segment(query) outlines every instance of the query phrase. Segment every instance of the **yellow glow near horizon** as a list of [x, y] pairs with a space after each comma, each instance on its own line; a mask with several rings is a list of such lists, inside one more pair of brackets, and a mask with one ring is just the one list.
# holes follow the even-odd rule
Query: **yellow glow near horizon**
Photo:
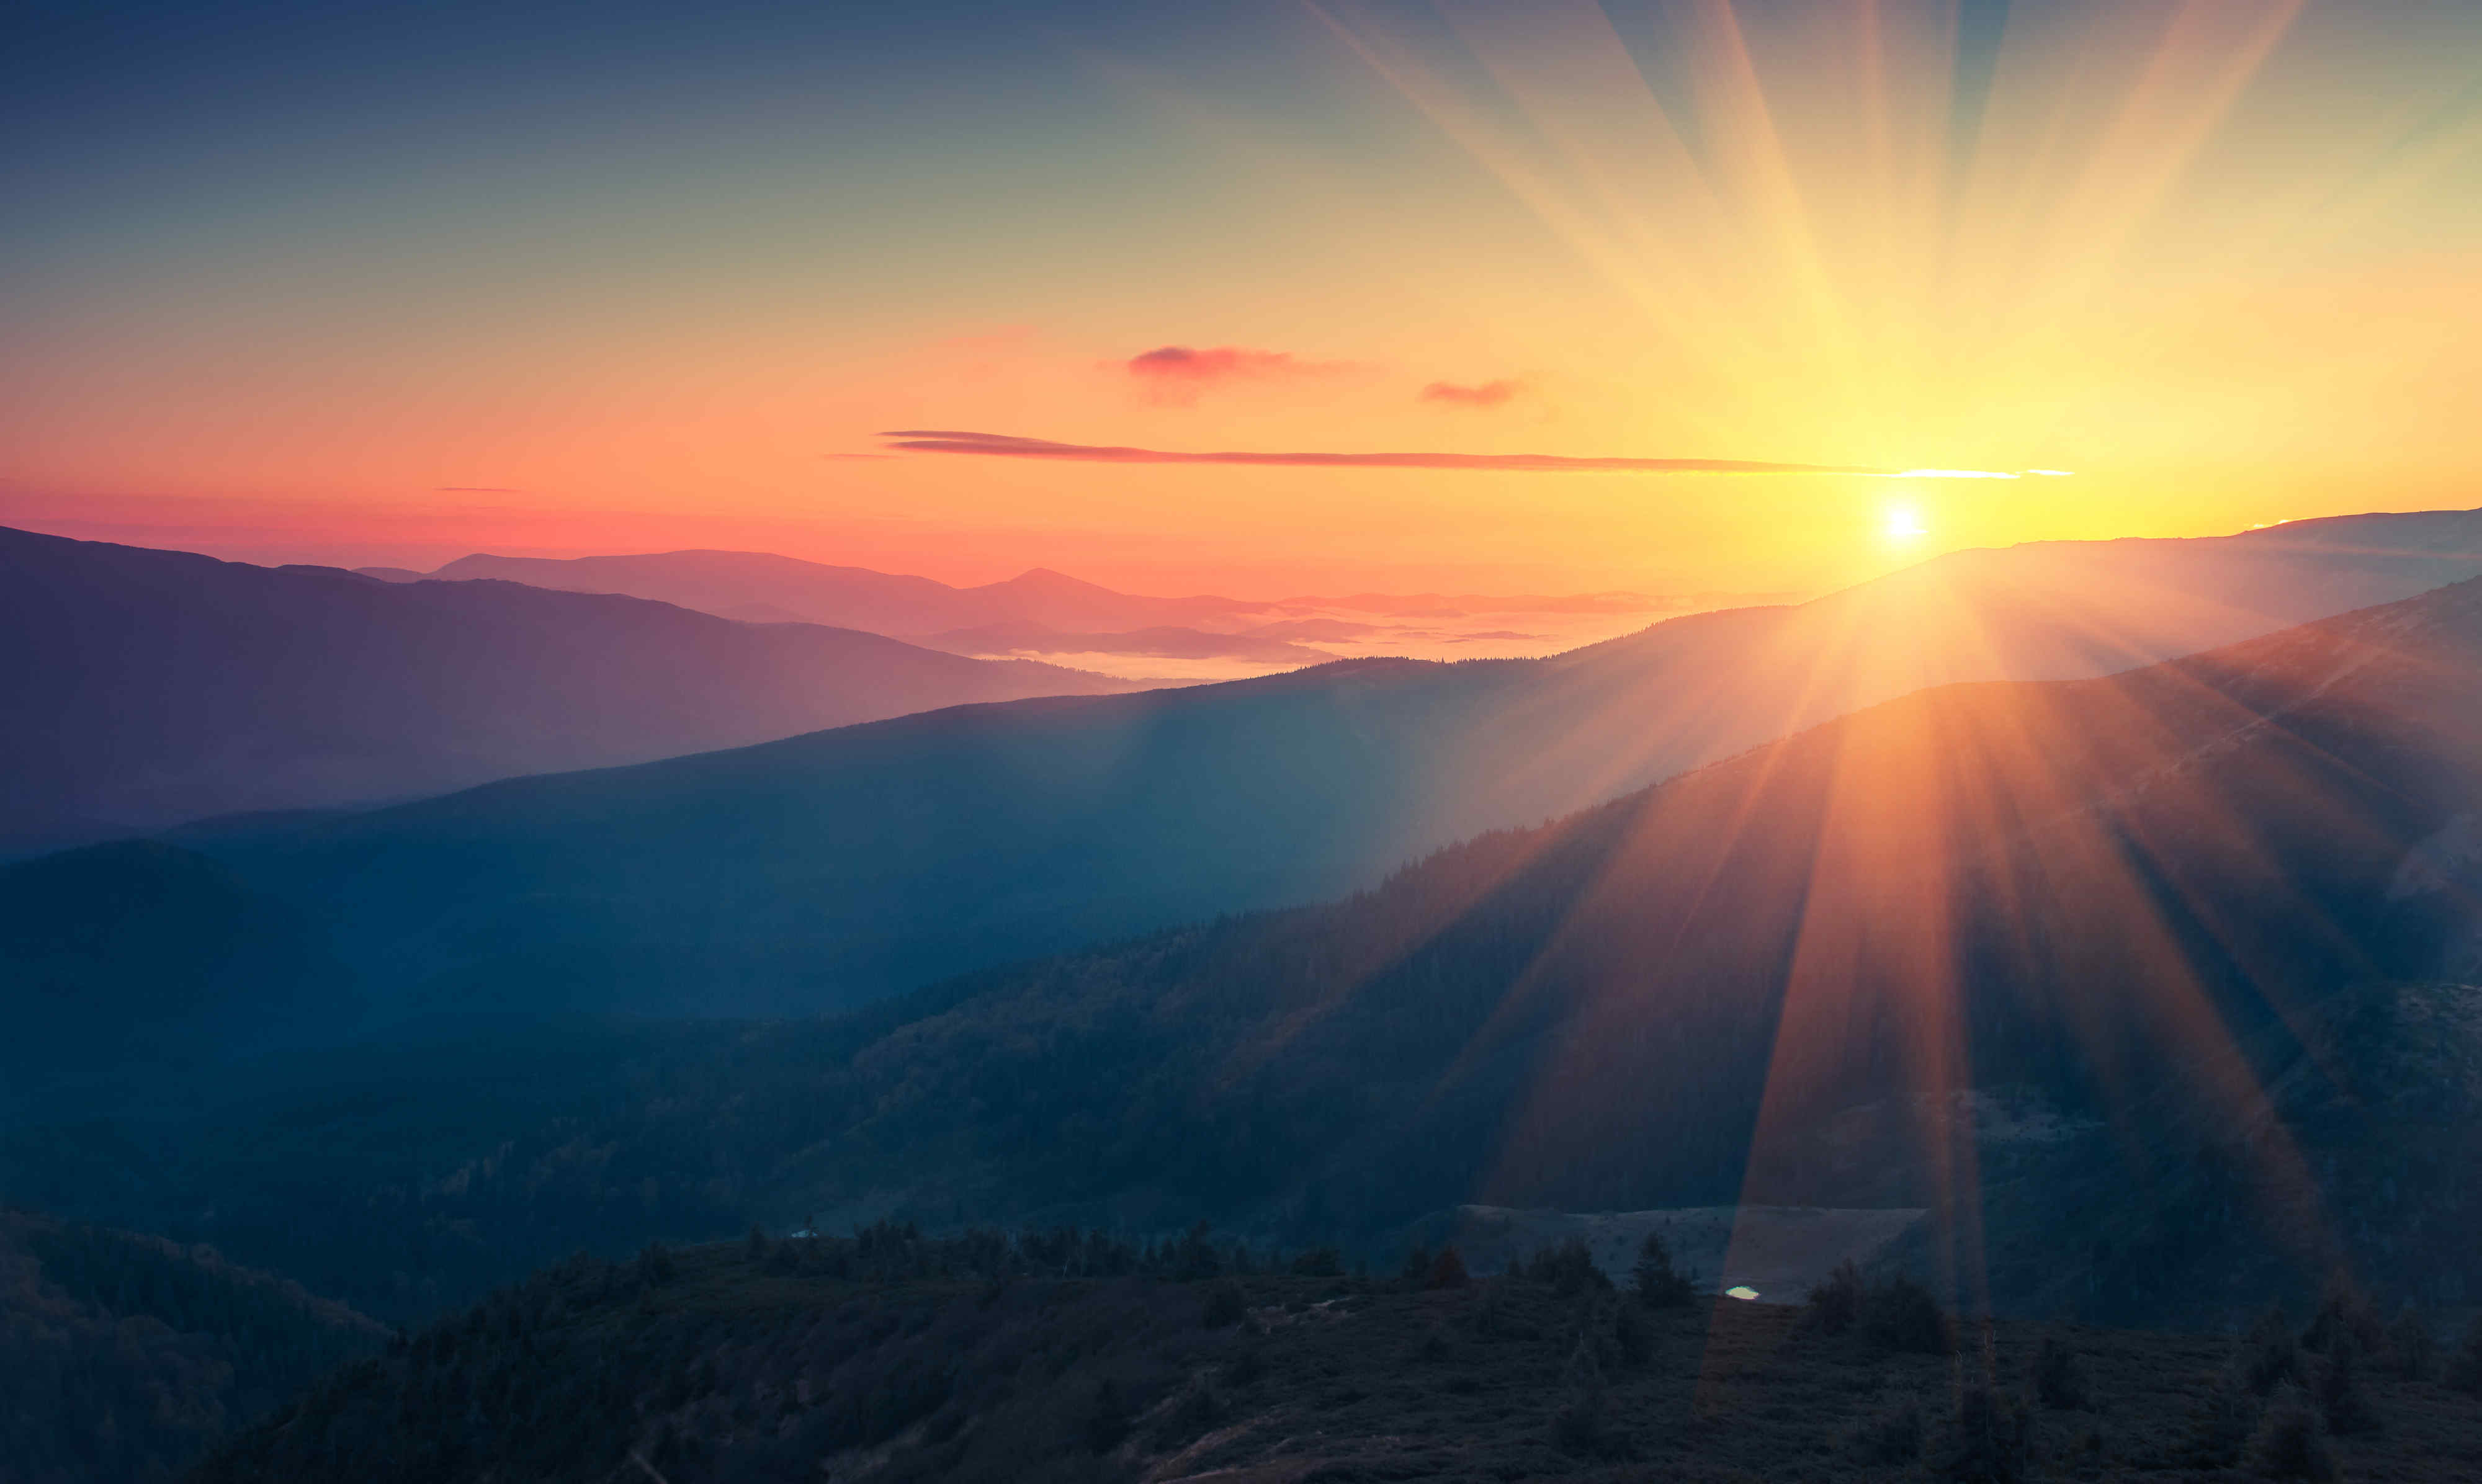
[[[0, 525], [74, 504], [81, 534], [332, 563], [426, 566], [507, 545], [545, 552], [748, 547], [972, 584], [1043, 565], [1135, 592], [1822, 592], [1954, 545], [2229, 533], [2264, 518], [2469, 504], [2482, 444], [2466, 404], [2482, 365], [2482, 103], [2469, 87], [2482, 10], [2421, 0], [2124, 0], [1965, 9], [1940, 0], [1630, 6], [1321, 0], [1263, 38], [1266, 66], [1171, 53], [1097, 88], [1081, 70], [1019, 65], [955, 137], [906, 89], [813, 117], [724, 87], [708, 123], [638, 139], [555, 110], [501, 162], [549, 161], [585, 140], [592, 171], [504, 174], [435, 130], [408, 128], [408, 163], [340, 194], [240, 138], [218, 154], [249, 166], [221, 190], [157, 191], [144, 130], [119, 174], [78, 153], [89, 113], [62, 110], [29, 229], [0, 244], [13, 351], [0, 376]], [[1871, 541], [1888, 475], [1786, 480], [937, 458], [876, 446], [889, 428], [973, 429], [1108, 448], [1755, 461], [1887, 471], [1937, 494], [1934, 541]], [[853, 209], [885, 179], [911, 182], [853, 231]]]

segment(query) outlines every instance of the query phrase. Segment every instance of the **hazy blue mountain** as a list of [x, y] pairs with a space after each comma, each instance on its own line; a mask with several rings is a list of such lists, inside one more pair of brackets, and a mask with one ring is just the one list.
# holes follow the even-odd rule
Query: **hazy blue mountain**
[[[762, 552], [692, 550], [563, 559], [471, 554], [427, 574], [444, 581], [494, 577], [563, 591], [619, 593], [663, 600], [726, 617], [771, 623], [798, 619], [910, 637], [962, 628], [1028, 624], [1072, 631], [1098, 632], [1193, 624], [1201, 620], [1283, 608], [1340, 609], [1409, 620], [1486, 613], [1641, 613], [1673, 606], [1641, 594], [1535, 595], [1355, 594], [1343, 596], [1297, 596], [1270, 601], [1205, 596], [1167, 598], [1123, 594], [1041, 568], [1001, 582], [961, 589], [927, 578], [811, 562]], [[362, 569], [399, 582], [421, 577], [403, 569]], [[1339, 631], [1300, 637], [1350, 637], [1367, 628], [1346, 623]]]
[[517, 774], [635, 762], [968, 702], [1130, 689], [1129, 683], [1037, 663], [972, 661], [869, 634], [807, 625], [753, 627], [647, 600], [558, 594], [509, 582], [397, 584], [328, 568], [263, 569], [198, 556], [0, 530], [0, 686], [13, 724], [0, 732], [0, 850], [24, 850], [152, 829], [206, 814], [409, 798]]
[[994, 625], [1033, 625], [1077, 631], [1110, 631], [1180, 623], [1219, 614], [1255, 610], [1265, 605], [1213, 596], [1163, 598], [1126, 595], [1039, 568], [1003, 582], [960, 589], [927, 578], [814, 563], [765, 552], [694, 551], [560, 559], [504, 557], [479, 553], [451, 562], [429, 575], [439, 580], [504, 579], [560, 591], [626, 594], [734, 618], [779, 621], [786, 618], [907, 637]]
[[335, 926], [338, 944], [391, 1004], [552, 1004], [719, 1014], [806, 1011], [858, 1001], [974, 968], [1226, 912], [1311, 900], [1370, 884], [1398, 862], [1468, 835], [1564, 814], [1877, 702], [1951, 680], [2093, 676], [2245, 637], [2482, 570], [2482, 514], [2353, 517], [2215, 540], [2046, 544], [1955, 555], [1806, 605], [1703, 613], [1551, 659], [1440, 664], [1400, 660], [1342, 662], [1262, 679], [1132, 696], [1052, 700], [937, 712], [616, 771], [519, 781], [346, 820], [241, 835], [210, 847]]

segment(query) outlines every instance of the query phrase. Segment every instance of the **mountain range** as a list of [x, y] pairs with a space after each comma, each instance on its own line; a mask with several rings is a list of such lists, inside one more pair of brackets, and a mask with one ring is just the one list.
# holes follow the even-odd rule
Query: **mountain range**
[[965, 702], [1134, 689], [1133, 683], [1026, 661], [980, 661], [919, 649], [879, 635], [807, 624], [748, 625], [647, 599], [556, 593], [504, 581], [394, 584], [334, 569], [262, 567], [0, 529], [0, 688], [19, 721], [0, 734], [0, 851], [22, 852], [154, 830], [207, 815], [354, 805], [440, 793], [507, 776], [637, 762]]
[[1542, 661], [1349, 661], [1242, 682], [1128, 696], [1058, 699], [941, 711], [619, 770], [521, 780], [347, 818], [232, 831], [199, 846], [328, 925], [384, 1007], [620, 1008], [662, 1014], [790, 1014], [858, 1002], [942, 977], [1207, 915], [1308, 901], [1371, 885], [1394, 865], [1465, 836], [1561, 815], [1895, 696], [1958, 681], [2100, 676], [2412, 593], [2482, 570], [2482, 513], [2355, 517], [2207, 540], [2041, 544], [1957, 554], [1805, 605], [1708, 612]]
[[433, 580], [500, 579], [559, 591], [625, 594], [747, 621], [812, 623], [905, 637], [1002, 624], [1029, 624], [1074, 630], [1113, 630], [1177, 624], [1257, 609], [1265, 605], [1211, 596], [1163, 599], [1123, 594], [1041, 568], [1002, 582], [962, 589], [922, 577], [814, 563], [769, 553], [694, 550], [677, 552], [555, 559], [472, 554], [427, 574]]
[[[1136, 678], [1231, 679], [1341, 658], [1390, 655], [1440, 658], [1543, 652], [1606, 639], [1663, 614], [1717, 606], [1725, 597], [1670, 598], [1624, 593], [1556, 596], [1386, 595], [1263, 599], [1201, 596], [1167, 598], [1125, 594], [1039, 568], [1001, 582], [961, 589], [921, 577], [801, 561], [772, 553], [696, 550], [559, 559], [469, 555], [429, 573], [370, 567], [363, 573], [394, 581], [506, 579], [568, 591], [625, 593], [748, 622], [820, 622], [884, 633], [949, 652], [992, 658], [1038, 657]], [[1522, 614], [1523, 632], [1506, 626]]]
[[149, 1133], [21, 1126], [7, 1146], [9, 1184], [54, 1207], [202, 1236], [383, 1312], [390, 1292], [366, 1258], [447, 1295], [575, 1245], [900, 1216], [951, 1228], [983, 1219], [1155, 1231], [1201, 1218], [1291, 1240], [1350, 1237], [1373, 1247], [1457, 1205], [1634, 1210], [1738, 1205], [1927, 1207], [1941, 1237], [1924, 1263], [1988, 1279], [1987, 1300], [2146, 1322], [2218, 1321], [2346, 1263], [2435, 1303], [2482, 1289], [2468, 1233], [2482, 1208], [2465, 1174], [2482, 1153], [2482, 1001], [2466, 981], [2482, 966], [2482, 580], [2108, 677], [1943, 685], [1873, 707], [1546, 825], [1482, 835], [1323, 906], [1236, 915], [954, 980], [840, 1016], [765, 1025], [505, 1032], [520, 1041], [406, 1041], [304, 1071]]
[[[2056, 1320], [2218, 1331], [2325, 1289], [2293, 1355], [2336, 1418], [2339, 1333], [2380, 1335], [2382, 1431], [2338, 1436], [2337, 1452], [2397, 1472], [2458, 1448], [2470, 1398], [2425, 1380], [2419, 1340], [2482, 1291], [2482, 576], [2286, 626], [2280, 618], [2456, 573], [2474, 517], [2372, 517], [2226, 540], [1970, 552], [1807, 605], [1703, 614], [1545, 661], [1339, 663], [1237, 685], [965, 705], [633, 766], [518, 778], [388, 808], [220, 819], [0, 865], [0, 1349], [28, 1383], [0, 1416], [1, 1465], [37, 1479], [157, 1477], [211, 1449], [206, 1477], [412, 1477], [510, 1467], [591, 1479], [633, 1460], [681, 1478], [962, 1469], [961, 1439], [990, 1476], [1212, 1463], [1291, 1476], [1307, 1408], [1323, 1458], [1356, 1472], [1405, 1460], [1405, 1429], [1468, 1429], [1423, 1457], [1525, 1474], [1608, 1471], [1612, 1448], [1704, 1468], [1716, 1335], [1746, 1346], [1762, 1421], [1732, 1465], [1782, 1472], [1833, 1443], [1803, 1420], [1804, 1375], [1889, 1375], [1876, 1320], [1846, 1338], [1783, 1310], [1615, 1313], [1589, 1253], [1470, 1246], [1481, 1229], [1704, 1232], [1695, 1261], [1747, 1279], [1771, 1242], [1869, 1229], [1867, 1308], [1917, 1274], [1961, 1307], [2056, 1321], [1991, 1329], [2040, 1391], [2040, 1344], [2094, 1346], [2113, 1443], [2029, 1448], [2071, 1471], [2102, 1453], [2147, 1470], [2230, 1464], [2248, 1430], [2197, 1423], [2259, 1340], [2101, 1334]], [[321, 595], [268, 623], [392, 595], [743, 633], [843, 631], [736, 623], [643, 599], [207, 566], [217, 593]], [[106, 555], [202, 612], [197, 568]], [[1949, 1431], [1948, 1357], [1910, 1370]], [[1580, 1396], [1625, 1403], [1582, 1433]], [[1888, 1430], [1857, 1401], [1835, 1426]]]
[[[1983, 1180], [2118, 1168], [2092, 1152], [2098, 1119], [2154, 1099], [2164, 1179], [2294, 1180], [2305, 1167], [2263, 1158], [2274, 1085], [2335, 1125], [2336, 1073], [2301, 1071], [2316, 1026], [2463, 1025], [2457, 1004], [2401, 986], [2470, 973], [2482, 588], [2470, 582], [2129, 671], [2132, 657], [2456, 570], [2476, 517], [2365, 517], [2214, 541], [1971, 552], [1809, 605], [1699, 615], [1544, 662], [1337, 664], [1239, 685], [966, 706], [631, 767], [520, 779], [359, 814], [205, 822], [163, 842], [48, 857], [0, 874], [0, 953], [22, 1012], [19, 1062], [46, 1068], [67, 1045], [258, 1048], [234, 1092], [173, 1076], [140, 1135], [13, 1109], [6, 1187], [68, 1212], [213, 1238], [364, 1305], [406, 1312], [593, 1232], [700, 1232], [801, 1211], [1089, 1216], [1140, 1226], [1202, 1214], [1286, 1231], [1380, 1232], [1462, 1202], [1630, 1208], [1766, 1200], [1954, 1209]], [[399, 585], [103, 550], [110, 570], [232, 582], [234, 591], [491, 598], [768, 633], [654, 604], [482, 582]], [[267, 1026], [341, 1028], [367, 1008], [395, 1072], [324, 1051], [287, 1080]], [[2390, 1145], [2388, 1179], [2452, 1213], [2461, 1110], [2417, 1147]], [[586, 1017], [789, 1014], [873, 1001], [866, 1011], [779, 1026], [584, 1032]], [[503, 1050], [407, 1020], [485, 1013]], [[308, 1170], [323, 1190], [373, 1185], [314, 1222], [297, 1205]], [[2121, 1272], [2162, 1225], [2131, 1206]], [[373, 1251], [410, 1287], [364, 1285]], [[1953, 681], [1995, 669], [2087, 678]]]
[[1516, 596], [1360, 594], [1342, 597], [1296, 596], [1265, 601], [1210, 596], [1157, 597], [1124, 594], [1043, 568], [999, 582], [962, 589], [922, 577], [809, 562], [770, 553], [693, 550], [560, 559], [471, 554], [425, 574], [398, 569], [364, 569], [392, 581], [502, 579], [561, 591], [627, 594], [733, 618], [761, 622], [804, 621], [907, 637], [989, 628], [1047, 629], [1093, 633], [1185, 626], [1288, 609], [1334, 609], [1408, 620], [1485, 613], [1637, 613], [1669, 607], [1665, 601], [1630, 593]]

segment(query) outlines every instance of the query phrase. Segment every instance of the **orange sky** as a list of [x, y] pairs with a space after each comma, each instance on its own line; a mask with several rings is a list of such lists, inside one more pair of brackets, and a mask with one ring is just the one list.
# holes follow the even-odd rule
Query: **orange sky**
[[[1955, 547], [2055, 537], [2209, 534], [2314, 514], [2482, 504], [2473, 388], [2482, 384], [2482, 138], [2469, 79], [2482, 21], [2468, 6], [2206, 0], [2014, 7], [2003, 30], [1941, 4], [1681, 2], [1646, 9], [1566, 4], [1324, 9], [1205, 40], [1063, 10], [1032, 66], [987, 89], [971, 57], [891, 84], [808, 91], [720, 63], [639, 141], [579, 126], [632, 102], [613, 68], [539, 94], [481, 150], [435, 115], [379, 118], [359, 171], [238, 135], [205, 181], [163, 190], [105, 142], [31, 175], [34, 211], [0, 237], [9, 366], [0, 372], [0, 521], [246, 556], [430, 566], [472, 548], [555, 553], [736, 545], [978, 582], [1042, 564], [1135, 590], [1818, 590]], [[1948, 480], [1803, 474], [1553, 473], [1057, 462], [885, 451], [880, 432], [927, 427], [1164, 450], [1510, 453], [2073, 473], [2072, 479]], [[94, 95], [38, 99], [71, 129]]]

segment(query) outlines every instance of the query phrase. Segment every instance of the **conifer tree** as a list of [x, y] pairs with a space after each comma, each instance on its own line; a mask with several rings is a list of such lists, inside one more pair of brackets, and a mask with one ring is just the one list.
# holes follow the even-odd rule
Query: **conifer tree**
[[1643, 1241], [1632, 1273], [1633, 1292], [1639, 1303], [1650, 1308], [1675, 1308], [1687, 1306], [1694, 1299], [1695, 1285], [1691, 1276], [1677, 1269], [1667, 1245], [1658, 1232], [1650, 1231]]

